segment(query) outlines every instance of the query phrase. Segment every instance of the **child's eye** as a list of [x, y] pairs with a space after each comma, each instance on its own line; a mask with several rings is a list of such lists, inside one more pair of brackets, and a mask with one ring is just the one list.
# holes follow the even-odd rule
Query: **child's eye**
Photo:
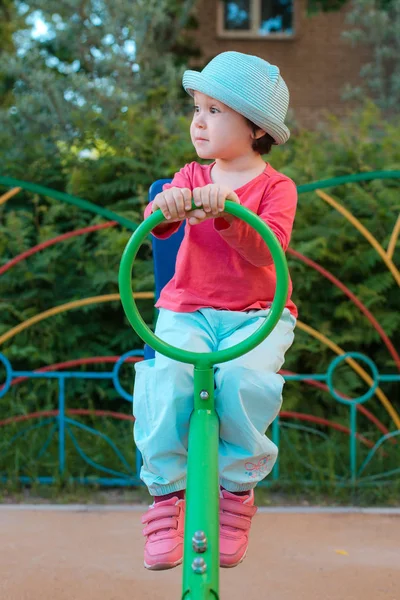
[[[220, 110], [215, 107], [210, 107], [210, 109], [209, 109], [212, 114], [215, 114], [220, 112]], [[197, 105], [194, 106], [194, 111], [195, 113], [199, 113], [200, 111], [200, 107]]]

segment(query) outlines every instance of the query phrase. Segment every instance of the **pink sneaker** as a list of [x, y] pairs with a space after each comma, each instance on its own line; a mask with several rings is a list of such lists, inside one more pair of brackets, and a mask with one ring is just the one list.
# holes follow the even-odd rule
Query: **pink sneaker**
[[225, 490], [221, 490], [220, 495], [220, 566], [226, 568], [234, 567], [243, 561], [246, 555], [248, 544], [248, 537], [252, 518], [258, 509], [254, 504], [254, 493], [252, 489], [248, 495], [240, 496], [236, 495]]
[[170, 499], [152, 504], [147, 511], [142, 517], [142, 523], [147, 525], [143, 530], [143, 534], [147, 537], [144, 550], [144, 567], [151, 570], [164, 570], [173, 568], [182, 563], [183, 553], [185, 500], [174, 497]]

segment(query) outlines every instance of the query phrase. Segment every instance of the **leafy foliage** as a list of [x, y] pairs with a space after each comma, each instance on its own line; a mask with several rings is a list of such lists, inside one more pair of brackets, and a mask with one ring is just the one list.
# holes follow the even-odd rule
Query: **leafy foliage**
[[[22, 58], [14, 54], [2, 63], [0, 84], [9, 96], [0, 109], [1, 174], [34, 182], [79, 196], [140, 223], [149, 185], [157, 178], [170, 177], [187, 162], [197, 159], [188, 135], [188, 102], [178, 88], [183, 53], [179, 35], [181, 7], [189, 8], [190, 2], [165, 1], [145, 5], [155, 19], [147, 30], [143, 3], [57, 3], [36, 3], [49, 23], [53, 22], [55, 37], [33, 43]], [[74, 300], [118, 292], [117, 277], [120, 259], [130, 233], [118, 225], [67, 240], [34, 254], [0, 275], [0, 335], [41, 312]], [[388, 118], [380, 106], [368, 101], [339, 119], [329, 114], [315, 131], [302, 130], [293, 120], [291, 141], [268, 157], [274, 167], [291, 177], [297, 185], [352, 173], [400, 169], [400, 125], [397, 117]], [[400, 348], [399, 290], [387, 268], [365, 238], [340, 214], [314, 193], [301, 194], [291, 246], [329, 271], [357, 295], [379, 321], [396, 348]], [[128, 324], [118, 301], [79, 308], [51, 317], [17, 334], [1, 347], [16, 369], [35, 369], [66, 360], [96, 356], [119, 355], [142, 344]], [[376, 331], [349, 298], [316, 271], [289, 255], [288, 259], [301, 320], [347, 351], [360, 351], [373, 359], [382, 373], [395, 372], [394, 361]], [[67, 232], [102, 222], [91, 214], [35, 194], [21, 192], [0, 207], [0, 266], [33, 246]], [[399, 181], [388, 179], [340, 186], [325, 190], [357, 217], [386, 249], [399, 211]], [[287, 383], [284, 408], [331, 418], [348, 425], [348, 408], [333, 401], [326, 392], [302, 383]], [[0, 403], [0, 418], [57, 406], [57, 385], [39, 380], [15, 386]], [[298, 328], [294, 345], [288, 353], [285, 368], [298, 373], [325, 372], [334, 355], [330, 349]], [[76, 380], [67, 393], [68, 406], [129, 410], [116, 391], [100, 382]], [[133, 288], [139, 291], [153, 289], [153, 272], [149, 239], [141, 248], [133, 275]], [[348, 366], [342, 365], [335, 375], [335, 386], [350, 396], [364, 394], [366, 386]], [[129, 57], [120, 58], [127, 36], [127, 31], [150, 36], [134, 57], [140, 69], [133, 72]], [[110, 47], [104, 39], [105, 29], [91, 18], [102, 5], [102, 15], [117, 41]], [[391, 428], [390, 418], [374, 396], [367, 407]], [[27, 461], [34, 472], [28, 445], [15, 455], [14, 473]], [[398, 403], [399, 384], [381, 383], [391, 402]], [[121, 384], [132, 390], [133, 369], [128, 365], [122, 369]], [[140, 301], [140, 307], [147, 324], [153, 321], [152, 302]], [[362, 430], [377, 440], [376, 428], [360, 417]], [[161, 35], [162, 9], [168, 13], [166, 33]], [[102, 52], [102, 60], [90, 51], [92, 47]], [[110, 369], [110, 365], [96, 365], [95, 370]], [[392, 260], [398, 265], [398, 244]], [[73, 62], [79, 49], [79, 65]]]
[[[2, 333], [40, 312], [76, 299], [118, 292], [117, 275], [120, 257], [130, 234], [117, 226], [62, 242], [25, 260], [6, 272], [1, 279]], [[112, 209], [139, 223], [146, 200], [147, 188], [155, 178], [171, 176], [183, 163], [194, 159], [193, 151], [183, 133], [188, 124], [183, 117], [177, 118], [171, 133], [165, 122], [149, 116], [132, 132], [131, 147], [122, 158], [117, 156], [117, 148], [104, 144], [98, 148], [99, 158], [74, 160], [71, 149], [61, 151], [67, 191]], [[398, 289], [390, 273], [368, 241], [341, 215], [313, 192], [300, 195], [292, 247], [330, 271], [356, 294], [382, 325], [395, 347], [399, 347], [400, 319], [398, 309]], [[276, 148], [271, 157], [273, 166], [293, 178], [299, 184], [357, 172], [400, 168], [399, 128], [383, 119], [378, 108], [368, 103], [362, 111], [350, 113], [344, 122], [330, 115], [318, 132], [297, 130], [287, 147]], [[128, 325], [117, 302], [71, 311], [48, 319], [20, 333], [5, 344], [5, 352], [16, 368], [35, 368], [68, 359], [94, 355], [116, 355], [141, 344]], [[346, 350], [360, 351], [371, 357], [382, 372], [394, 371], [393, 360], [376, 332], [361, 312], [339, 289], [301, 261], [288, 256], [294, 287], [294, 300], [298, 304], [301, 320], [322, 333]], [[23, 193], [1, 208], [0, 234], [3, 263], [34, 245], [65, 232], [99, 222], [89, 214], [51, 200]], [[358, 218], [386, 248], [399, 211], [399, 181], [389, 179], [341, 186], [327, 191]], [[334, 355], [331, 350], [298, 329], [295, 344], [288, 353], [285, 367], [296, 372], [325, 372]], [[345, 419], [348, 411], [331, 402], [322, 390], [304, 388], [304, 384], [287, 384], [285, 407], [320, 414], [336, 412]], [[134, 289], [152, 290], [153, 281], [150, 246], [148, 241], [142, 248], [134, 273]], [[353, 396], [364, 393], [365, 385], [355, 373], [343, 366], [340, 390]], [[152, 303], [144, 301], [142, 308], [148, 322], [152, 321]], [[390, 397], [398, 392], [398, 386], [386, 384], [385, 391]], [[387, 421], [385, 413], [378, 409], [382, 420]], [[159, 152], [153, 152], [156, 138]]]
[[362, 46], [366, 48], [367, 60], [360, 72], [362, 84], [358, 86], [347, 85], [344, 92], [344, 99], [362, 99], [367, 96], [375, 101], [378, 106], [389, 114], [397, 115], [400, 96], [400, 0], [351, 0], [350, 9], [346, 16], [346, 22], [350, 27], [342, 33], [343, 38], [348, 40], [352, 46]]

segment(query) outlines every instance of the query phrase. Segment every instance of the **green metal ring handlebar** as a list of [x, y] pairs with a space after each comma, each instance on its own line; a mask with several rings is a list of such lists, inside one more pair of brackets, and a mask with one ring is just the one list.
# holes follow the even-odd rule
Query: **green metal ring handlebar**
[[157, 210], [140, 224], [131, 237], [125, 249], [121, 260], [119, 274], [119, 285], [122, 304], [126, 315], [133, 328], [144, 341], [155, 350], [170, 358], [181, 362], [194, 364], [198, 368], [208, 368], [213, 365], [229, 361], [238, 357], [250, 351], [263, 341], [271, 332], [277, 323], [285, 306], [288, 292], [289, 275], [285, 255], [278, 241], [268, 226], [254, 213], [243, 206], [228, 200], [225, 204], [225, 211], [230, 214], [244, 221], [256, 230], [261, 236], [267, 245], [274, 261], [277, 278], [277, 285], [271, 308], [263, 324], [247, 339], [229, 348], [219, 351], [204, 353], [193, 352], [177, 348], [163, 341], [152, 332], [145, 323], [139, 312], [134, 299], [131, 287], [131, 276], [134, 259], [142, 243], [150, 232], [165, 219], [161, 211]]

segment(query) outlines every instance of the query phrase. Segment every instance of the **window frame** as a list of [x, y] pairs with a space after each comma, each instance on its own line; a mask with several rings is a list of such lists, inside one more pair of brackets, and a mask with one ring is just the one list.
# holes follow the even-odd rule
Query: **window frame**
[[218, 0], [217, 7], [217, 34], [219, 38], [245, 39], [260, 40], [283, 40], [290, 41], [296, 38], [297, 32], [297, 19], [296, 0], [292, 0], [293, 12], [293, 30], [291, 34], [277, 33], [271, 33], [264, 35], [259, 33], [259, 25], [261, 22], [262, 0], [250, 0], [250, 23], [252, 23], [252, 27], [247, 30], [230, 30], [224, 29], [224, 0]]

